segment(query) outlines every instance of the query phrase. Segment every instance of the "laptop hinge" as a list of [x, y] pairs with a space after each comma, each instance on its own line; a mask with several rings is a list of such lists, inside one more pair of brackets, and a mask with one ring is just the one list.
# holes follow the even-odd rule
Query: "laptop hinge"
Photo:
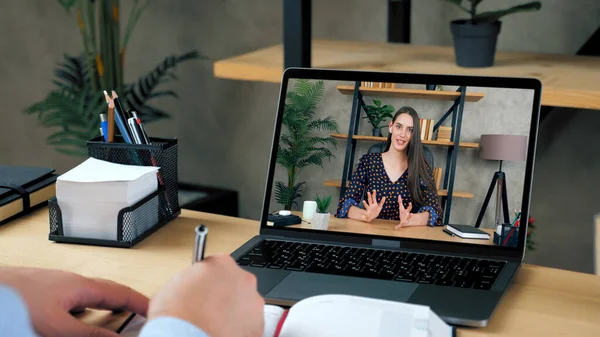
[[376, 247], [393, 248], [400, 248], [401, 246], [401, 242], [399, 241], [386, 240], [378, 239], [373, 239], [372, 241], [372, 245]]

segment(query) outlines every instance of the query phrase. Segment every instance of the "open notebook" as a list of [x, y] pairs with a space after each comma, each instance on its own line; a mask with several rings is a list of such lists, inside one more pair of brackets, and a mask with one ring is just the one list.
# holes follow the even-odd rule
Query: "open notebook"
[[[455, 336], [455, 328], [448, 325], [426, 306], [410, 304], [346, 295], [321, 295], [308, 298], [298, 302], [288, 310], [272, 305], [265, 305], [264, 315], [265, 323], [264, 337], [298, 337], [302, 336], [321, 337], [335, 337], [339, 336], [350, 337], [446, 337]], [[144, 323], [144, 318], [134, 318], [121, 333], [122, 336], [133, 337], [137, 336]]]

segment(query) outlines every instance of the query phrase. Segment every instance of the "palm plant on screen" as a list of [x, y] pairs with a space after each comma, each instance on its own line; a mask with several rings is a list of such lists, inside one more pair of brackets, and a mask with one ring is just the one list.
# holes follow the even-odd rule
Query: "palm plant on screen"
[[194, 50], [180, 55], [169, 55], [151, 71], [133, 83], [124, 83], [124, 71], [123, 66], [129, 40], [139, 19], [152, 0], [133, 0], [122, 38], [119, 0], [57, 0], [74, 19], [82, 38], [84, 52], [76, 56], [65, 55], [63, 61], [58, 64], [54, 72], [53, 82], [55, 86], [44, 99], [26, 108], [25, 113], [36, 114], [39, 122], [43, 127], [58, 128], [45, 141], [50, 145], [55, 146], [56, 151], [70, 155], [87, 156], [86, 141], [99, 135], [100, 120], [99, 115], [106, 112], [106, 105], [102, 91], [116, 91], [125, 108], [136, 111], [145, 124], [171, 116], [167, 113], [149, 104], [150, 100], [162, 96], [179, 97], [174, 91], [159, 89], [160, 85], [177, 78], [173, 71], [178, 64], [184, 61], [199, 58], [198, 52]]
[[323, 166], [323, 161], [334, 156], [327, 146], [336, 146], [336, 140], [329, 136], [321, 136], [315, 132], [325, 131], [330, 132], [338, 132], [338, 125], [331, 117], [319, 118], [315, 117], [315, 110], [320, 102], [324, 92], [324, 81], [311, 81], [304, 79], [299, 79], [287, 94], [284, 110], [282, 123], [284, 127], [277, 149], [277, 163], [287, 170], [287, 183], [278, 180], [275, 184], [275, 198], [277, 203], [284, 205], [286, 210], [290, 210], [294, 204], [297, 204], [296, 199], [302, 196], [302, 187], [305, 182], [297, 182], [298, 174], [303, 168], [313, 165]]

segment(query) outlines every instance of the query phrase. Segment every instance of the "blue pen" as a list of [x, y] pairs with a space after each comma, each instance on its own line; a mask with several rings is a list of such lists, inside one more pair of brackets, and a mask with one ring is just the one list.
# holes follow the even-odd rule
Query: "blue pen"
[[[119, 110], [115, 104], [114, 110], [115, 120], [115, 122], [125, 142], [129, 144], [133, 144], [126, 122], [123, 116], [124, 112]], [[104, 92], [105, 98], [108, 106], [109, 105], [110, 105], [111, 100], [112, 100], [106, 91], [105, 89]]]
[[108, 142], [108, 123], [106, 114], [100, 114], [101, 126], [102, 133], [105, 142]]

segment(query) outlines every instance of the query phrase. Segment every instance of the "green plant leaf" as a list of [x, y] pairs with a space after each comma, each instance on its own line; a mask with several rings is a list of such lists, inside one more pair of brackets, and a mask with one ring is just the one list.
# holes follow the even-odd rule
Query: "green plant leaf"
[[451, 3], [455, 5], [463, 11], [469, 14], [470, 14], [470, 11], [462, 5], [462, 0], [444, 0]]
[[70, 10], [75, 4], [77, 0], [58, 0], [58, 1], [67, 12], [71, 11]]
[[542, 5], [540, 1], [533, 1], [506, 9], [502, 10], [490, 11], [477, 14], [474, 19], [475, 23], [488, 22], [494, 22], [504, 16], [515, 13], [519, 12], [536, 11], [541, 9]]
[[126, 85], [124, 91], [124, 103], [132, 110], [137, 112], [139, 116], [145, 123], [149, 123], [159, 119], [170, 117], [167, 113], [149, 105], [148, 102], [153, 98], [163, 96], [167, 96], [178, 97], [173, 91], [155, 91], [161, 82], [170, 77], [172, 78], [170, 71], [177, 67], [181, 62], [194, 59], [203, 58], [196, 50], [178, 56], [174, 55], [167, 57], [152, 71], [148, 74], [142, 77], [134, 84]]

